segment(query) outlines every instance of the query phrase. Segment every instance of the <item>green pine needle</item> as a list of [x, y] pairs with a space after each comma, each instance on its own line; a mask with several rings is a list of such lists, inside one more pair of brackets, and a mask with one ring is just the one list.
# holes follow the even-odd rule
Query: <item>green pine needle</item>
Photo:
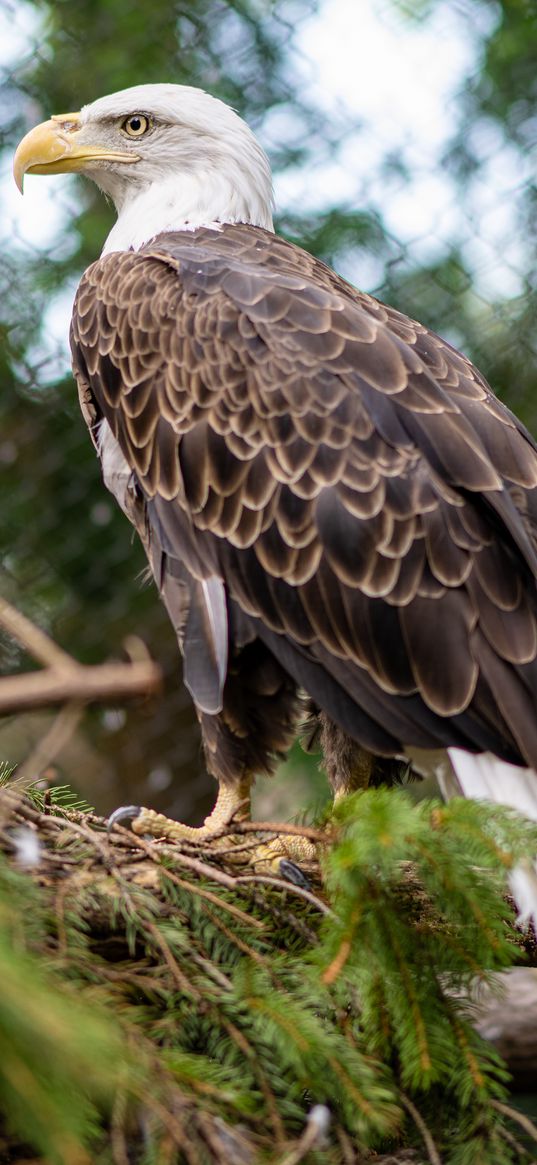
[[[50, 813], [50, 796], [39, 812], [34, 795], [24, 800], [14, 785], [1, 796], [0, 843], [8, 858], [0, 867], [0, 1097], [10, 1147], [25, 1143], [52, 1165], [106, 1165], [112, 1158], [144, 1165], [169, 1161], [221, 1165], [230, 1160], [275, 1161], [298, 1149], [312, 1105], [325, 1105], [332, 1118], [324, 1147], [305, 1160], [344, 1165], [348, 1144], [360, 1156], [431, 1144], [443, 1165], [507, 1165], [517, 1158], [501, 1111], [509, 1077], [497, 1054], [472, 1028], [471, 990], [520, 958], [520, 941], [505, 900], [506, 873], [524, 853], [537, 852], [537, 828], [499, 808], [467, 802], [414, 802], [403, 790], [374, 789], [348, 799], [338, 807], [339, 840], [325, 854], [325, 887], [333, 912], [325, 916], [290, 890], [231, 882], [221, 886], [216, 852], [205, 875], [193, 871], [179, 849], [105, 837], [77, 810], [70, 819], [68, 792], [58, 790], [62, 821]], [[41, 847], [35, 875], [18, 870], [17, 830], [31, 828]]]

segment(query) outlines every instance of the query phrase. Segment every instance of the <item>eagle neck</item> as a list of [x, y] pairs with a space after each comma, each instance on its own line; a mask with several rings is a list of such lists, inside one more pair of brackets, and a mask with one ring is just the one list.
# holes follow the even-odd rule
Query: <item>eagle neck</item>
[[273, 230], [270, 200], [262, 197], [252, 185], [245, 181], [230, 181], [221, 175], [208, 172], [203, 175], [197, 174], [162, 179], [144, 187], [124, 188], [114, 198], [118, 212], [118, 218], [107, 239], [102, 254], [120, 250], [137, 250], [162, 232], [194, 230], [202, 226], [212, 226], [236, 222], [243, 222]]

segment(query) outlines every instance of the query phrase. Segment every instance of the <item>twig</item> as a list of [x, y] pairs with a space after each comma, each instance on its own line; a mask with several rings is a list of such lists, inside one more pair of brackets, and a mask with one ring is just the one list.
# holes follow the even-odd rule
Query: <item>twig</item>
[[131, 1082], [130, 1089], [133, 1095], [160, 1121], [171, 1137], [174, 1144], [182, 1150], [189, 1165], [200, 1165], [200, 1158], [183, 1125], [177, 1117], [177, 1104], [171, 1112], [171, 1106], [160, 1102], [154, 1093], [143, 1091]]
[[491, 1099], [490, 1103], [493, 1108], [519, 1125], [533, 1140], [537, 1142], [537, 1126], [526, 1115], [499, 1101]]
[[431, 1165], [442, 1165], [441, 1159], [431, 1134], [421, 1115], [416, 1107], [413, 1103], [404, 1093], [400, 1092], [399, 1095], [403, 1106], [412, 1118], [422, 1137]]
[[[192, 884], [181, 879], [159, 860], [160, 855], [170, 857], [194, 873], [220, 884], [231, 891], [240, 892], [244, 886], [254, 882], [276, 886], [278, 889], [292, 890], [315, 906], [322, 913], [331, 914], [330, 908], [310, 892], [287, 881], [266, 875], [243, 875], [235, 878], [212, 866], [187, 855], [173, 846], [159, 845], [158, 849], [150, 842], [119, 825], [115, 825], [114, 829], [129, 846], [137, 848], [149, 857], [161, 869], [164, 876], [190, 892], [207, 899], [219, 907], [238, 917], [249, 926], [263, 929], [265, 923], [241, 912], [238, 907], [219, 898], [206, 889]], [[314, 941], [315, 937], [308, 928], [305, 933], [309, 941]], [[260, 904], [266, 908], [266, 904], [262, 899]]]
[[227, 991], [233, 991], [233, 983], [220, 969], [211, 962], [209, 958], [205, 958], [194, 951], [190, 951], [190, 959], [194, 964], [202, 969], [206, 974], [209, 977], [222, 988]]
[[[513, 1147], [518, 1154], [521, 1162], [525, 1158], [530, 1159], [532, 1155], [517, 1139], [510, 1131], [505, 1128], [500, 1127], [498, 1130], [499, 1135], [509, 1144]], [[531, 1165], [535, 1165], [534, 1159]]]
[[208, 907], [204, 907], [205, 911], [212, 924], [224, 934], [230, 943], [246, 954], [266, 970], [271, 976], [273, 980], [279, 987], [283, 986], [282, 982], [274, 972], [270, 961], [258, 951], [243, 940], [226, 926]]
[[[139, 993], [141, 991], [151, 994], [153, 996], [158, 993], [164, 998], [166, 997], [164, 986], [159, 982], [157, 976], [150, 973], [144, 974], [133, 973], [127, 972], [123, 967], [120, 972], [105, 965], [99, 965], [99, 976], [113, 983], [118, 983], [121, 985], [127, 983], [135, 987]], [[162, 970], [162, 963], [156, 970], [159, 972]]]
[[40, 818], [43, 825], [54, 825], [63, 830], [71, 830], [76, 834], [84, 839], [99, 855], [104, 865], [108, 870], [111, 860], [111, 850], [106, 839], [96, 831], [85, 827], [68, 819], [47, 814], [41, 814]]
[[210, 891], [193, 883], [181, 878], [166, 867], [159, 863], [159, 867], [162, 871], [163, 877], [170, 879], [173, 883], [193, 894], [207, 900], [221, 910], [226, 910], [248, 926], [260, 929], [265, 929], [264, 923], [260, 920], [248, 915], [233, 904], [227, 902]]
[[341, 1149], [342, 1157], [342, 1165], [356, 1165], [358, 1158], [355, 1152], [349, 1137], [342, 1127], [339, 1124], [336, 1128], [336, 1135]]
[[202, 999], [202, 995], [198, 988], [192, 983], [188, 979], [179, 967], [165, 938], [155, 923], [150, 922], [146, 922], [147, 931], [152, 935], [155, 945], [159, 947], [179, 992], [192, 997], [198, 1001]]
[[235, 879], [235, 886], [256, 882], [274, 886], [281, 890], [289, 891], [301, 897], [317, 908], [322, 913], [333, 917], [333, 911], [320, 899], [311, 892], [291, 882], [279, 878], [266, 875], [241, 875]]
[[13, 781], [20, 786], [38, 778], [71, 738], [75, 731], [83, 711], [83, 704], [70, 701], [59, 712], [49, 729], [36, 745], [24, 762], [18, 766]]
[[117, 1088], [112, 1106], [111, 1121], [111, 1146], [114, 1165], [129, 1165], [129, 1157], [125, 1132], [125, 1126], [127, 1110], [127, 1099], [126, 1094], [123, 1088]]
[[180, 851], [174, 850], [170, 847], [167, 852], [178, 864], [195, 873], [220, 884], [231, 891], [236, 890], [236, 879], [223, 871], [218, 869], [214, 866], [191, 857]]
[[[235, 889], [238, 880], [211, 865], [202, 862], [198, 859], [190, 857], [174, 846], [166, 845], [160, 845], [157, 850], [154, 842], [149, 841], [120, 825], [114, 824], [113, 831], [118, 831], [123, 840], [128, 842], [131, 848], [139, 849], [152, 859], [155, 864], [162, 865], [158, 860], [160, 855], [165, 855], [171, 857], [179, 864], [197, 874], [219, 883], [231, 891]], [[168, 872], [167, 867], [163, 866], [164, 870]]]
[[278, 924], [291, 927], [303, 939], [311, 946], [315, 946], [318, 941], [318, 935], [285, 904], [277, 905], [274, 899], [252, 888], [249, 892], [249, 900], [262, 911], [264, 915], [270, 915]]

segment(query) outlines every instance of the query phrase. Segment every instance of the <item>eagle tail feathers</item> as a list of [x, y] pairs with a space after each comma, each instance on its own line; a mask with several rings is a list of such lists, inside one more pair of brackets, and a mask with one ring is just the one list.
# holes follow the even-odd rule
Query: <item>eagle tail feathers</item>
[[[473, 754], [457, 748], [448, 748], [448, 754], [455, 774], [446, 776], [439, 773], [439, 781], [443, 794], [448, 798], [457, 794], [477, 800], [486, 800], [512, 808], [529, 819], [537, 822], [537, 774], [531, 769], [519, 767], [502, 760], [490, 753]], [[537, 862], [529, 857], [514, 868], [509, 875], [509, 884], [518, 909], [517, 922], [523, 926], [531, 922], [537, 932]]]

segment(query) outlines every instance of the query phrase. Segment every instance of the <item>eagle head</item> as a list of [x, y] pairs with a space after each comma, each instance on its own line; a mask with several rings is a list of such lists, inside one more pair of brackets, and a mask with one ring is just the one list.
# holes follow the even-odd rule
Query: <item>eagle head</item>
[[201, 89], [173, 84], [144, 84], [106, 96], [83, 107], [80, 112], [56, 115], [34, 129], [21, 141], [14, 159], [14, 175], [21, 192], [24, 175], [80, 172], [90, 177], [115, 204], [119, 218], [104, 251], [137, 248], [161, 232], [224, 222], [246, 222], [272, 229], [272, 185], [269, 161], [248, 126], [230, 107]]

